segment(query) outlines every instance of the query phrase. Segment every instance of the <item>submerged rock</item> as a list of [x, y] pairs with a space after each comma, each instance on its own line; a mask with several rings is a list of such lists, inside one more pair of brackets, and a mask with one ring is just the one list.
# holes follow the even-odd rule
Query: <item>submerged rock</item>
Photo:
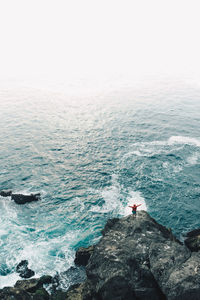
[[19, 273], [20, 277], [25, 278], [30, 278], [35, 275], [35, 272], [28, 268], [28, 262], [27, 260], [23, 260], [17, 265], [16, 270], [16, 272]]
[[37, 201], [40, 200], [40, 193], [38, 193], [36, 194], [25, 195], [21, 194], [13, 194], [11, 195], [11, 199], [15, 201], [15, 203], [19, 204], [23, 204], [28, 203], [33, 201]]
[[[165, 299], [176, 300], [199, 299], [200, 291], [200, 253], [193, 253], [184, 245], [175, 238], [170, 230], [159, 224], [144, 211], [139, 211], [136, 218], [130, 215], [121, 219], [113, 219], [108, 221], [103, 231], [103, 236], [99, 242], [95, 247], [86, 267], [87, 278], [80, 291], [82, 299], [103, 299], [101, 300], [120, 299], [126, 300], [133, 299], [150, 300]], [[69, 292], [72, 293], [73, 289]]]
[[192, 251], [195, 251], [196, 252], [200, 250], [200, 229], [196, 229], [192, 231], [187, 233], [187, 237], [184, 242], [187, 247]]
[[12, 191], [10, 190], [1, 190], [0, 192], [0, 196], [5, 197], [11, 196], [12, 195]]

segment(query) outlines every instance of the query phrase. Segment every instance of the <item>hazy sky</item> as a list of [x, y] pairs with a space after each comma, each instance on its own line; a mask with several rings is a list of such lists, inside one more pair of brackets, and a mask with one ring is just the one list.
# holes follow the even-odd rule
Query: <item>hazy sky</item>
[[200, 74], [200, 41], [199, 37], [200, 23], [200, 1], [188, 0], [100, 0], [0, 0], [0, 78], [24, 79], [33, 77], [42, 79], [47, 77], [61, 79], [71, 76], [88, 76], [94, 78], [123, 74], [135, 75], [164, 74], [174, 75], [179, 74]]

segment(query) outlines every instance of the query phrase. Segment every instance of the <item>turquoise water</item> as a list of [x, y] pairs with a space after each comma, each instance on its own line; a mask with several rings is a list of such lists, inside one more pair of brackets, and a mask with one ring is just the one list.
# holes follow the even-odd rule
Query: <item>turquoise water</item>
[[42, 198], [40, 202], [19, 206], [7, 198], [0, 197], [0, 275], [0, 287], [13, 284], [19, 278], [15, 271], [16, 265], [23, 259], [28, 259], [30, 268], [36, 272], [36, 276], [64, 271], [73, 265], [75, 250], [80, 246], [86, 246], [97, 241], [101, 230], [108, 218], [130, 214], [129, 204], [142, 203], [141, 209], [147, 210], [155, 219], [168, 227], [179, 237], [185, 232], [200, 226], [199, 212], [200, 208], [200, 103], [199, 99], [200, 89], [180, 83], [168, 83], [160, 86], [133, 89], [115, 90], [95, 95], [74, 96], [31, 89], [15, 90], [2, 90], [0, 94], [0, 189], [9, 189], [21, 193], [41, 192]]

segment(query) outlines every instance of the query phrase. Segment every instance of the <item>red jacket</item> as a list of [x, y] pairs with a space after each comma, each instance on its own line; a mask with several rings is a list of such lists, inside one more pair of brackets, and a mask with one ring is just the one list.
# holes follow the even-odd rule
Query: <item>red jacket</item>
[[128, 206], [132, 208], [132, 211], [136, 211], [138, 206], [142, 205], [141, 204], [137, 205], [135, 204], [132, 206]]

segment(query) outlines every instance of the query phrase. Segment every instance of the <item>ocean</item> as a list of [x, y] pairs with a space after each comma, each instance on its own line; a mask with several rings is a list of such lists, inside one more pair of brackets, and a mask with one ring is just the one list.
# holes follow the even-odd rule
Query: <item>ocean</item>
[[[131, 213], [129, 205], [142, 203], [139, 209], [146, 210], [159, 222], [172, 230], [179, 239], [183, 240], [185, 232], [200, 227], [200, 86], [180, 81], [171, 81], [131, 87], [117, 88], [89, 93], [69, 93], [32, 88], [5, 88], [0, 90], [0, 189], [10, 189], [16, 193], [41, 193], [41, 201], [22, 205], [15, 204], [10, 197], [0, 198], [0, 288], [13, 285], [20, 277], [15, 271], [17, 264], [23, 259], [28, 259], [30, 269], [35, 271], [37, 277], [45, 274], [54, 275], [70, 268], [73, 264], [76, 249], [81, 246], [88, 246], [98, 241], [101, 235], [101, 230], [109, 218], [124, 216]], [[64, 288], [69, 286], [69, 281], [63, 283]]]

